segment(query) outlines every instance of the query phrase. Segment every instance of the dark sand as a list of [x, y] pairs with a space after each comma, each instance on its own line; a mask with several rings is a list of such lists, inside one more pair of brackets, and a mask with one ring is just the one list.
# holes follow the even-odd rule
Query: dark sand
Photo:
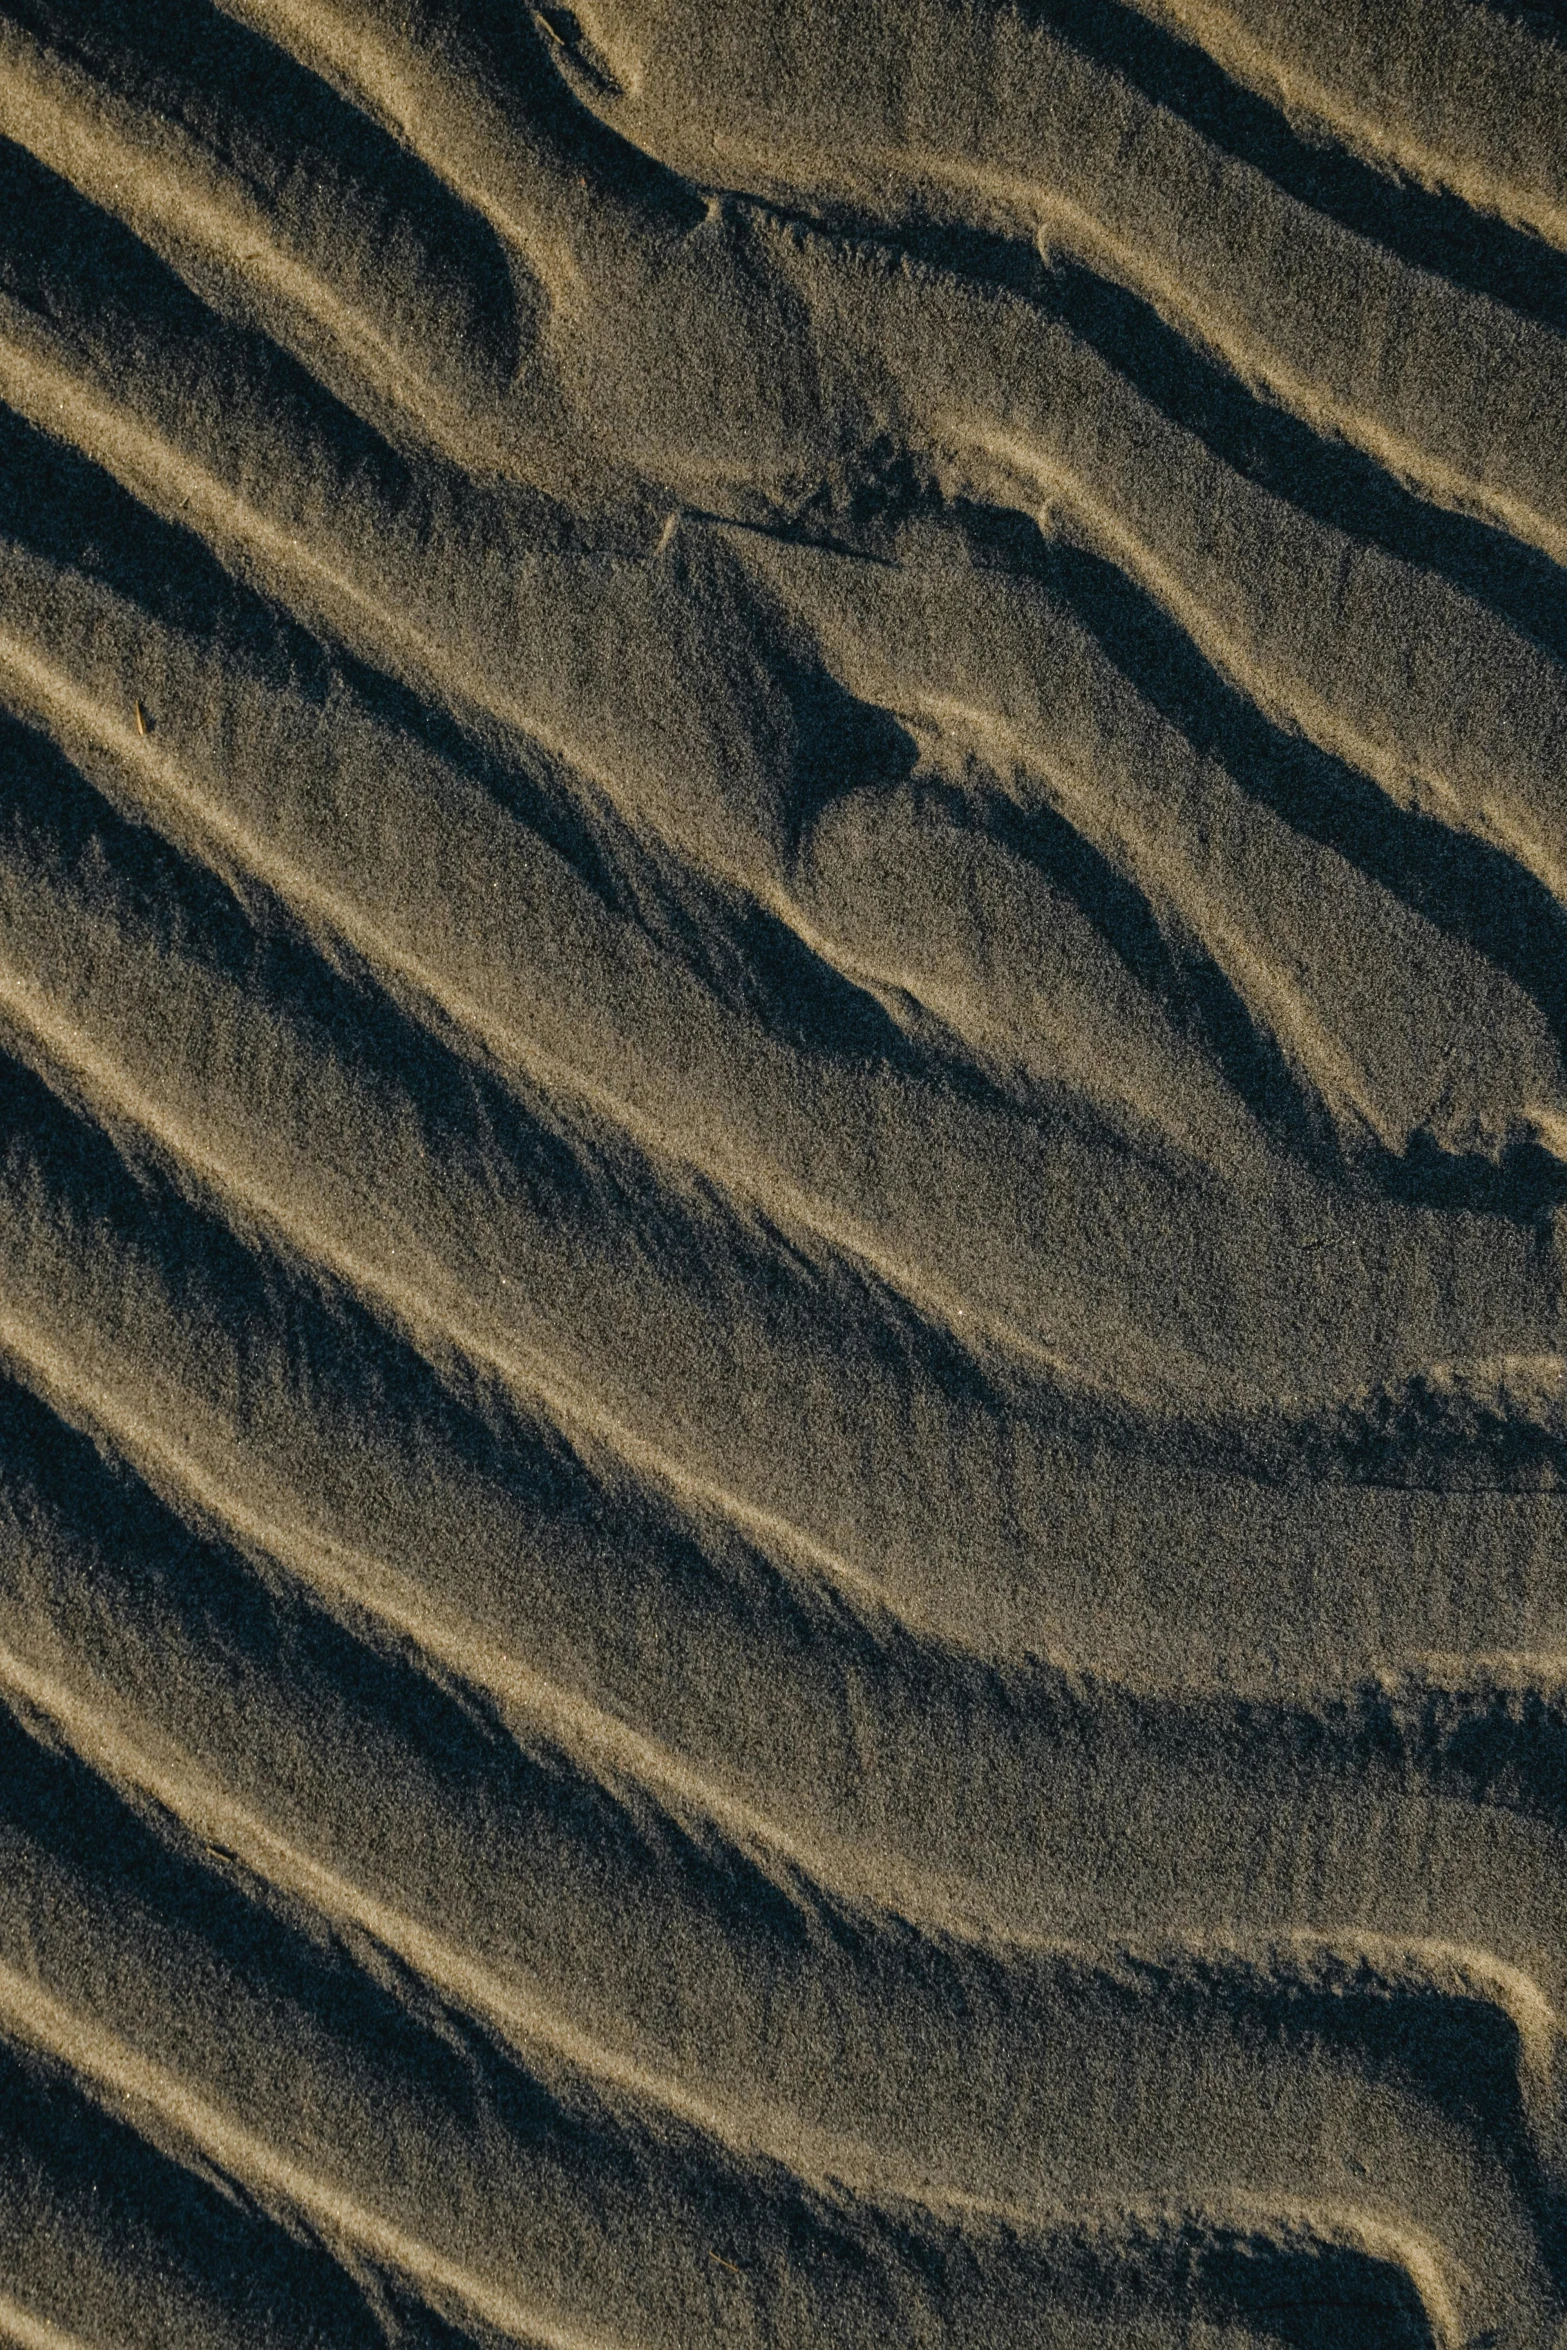
[[0, 2339], [28, 2350], [524, 2345], [530, 2350], [1550, 2350], [1567, 2319], [1567, 10], [1444, 0], [578, 0], [3, 0], [0, 74]]

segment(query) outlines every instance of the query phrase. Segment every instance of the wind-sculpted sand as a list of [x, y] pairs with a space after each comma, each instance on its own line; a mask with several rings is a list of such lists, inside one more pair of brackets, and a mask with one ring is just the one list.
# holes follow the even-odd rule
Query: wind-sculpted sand
[[1567, 19], [1473, 0], [889, 0], [882, 10], [767, 0], [0, 0], [0, 2340], [28, 2350], [503, 2345], [539, 2350], [1242, 2350], [1555, 2350], [1567, 2336], [1567, 367]]

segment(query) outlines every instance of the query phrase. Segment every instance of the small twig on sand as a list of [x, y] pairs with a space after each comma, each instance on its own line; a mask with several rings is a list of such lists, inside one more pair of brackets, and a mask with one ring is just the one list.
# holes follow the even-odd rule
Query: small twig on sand
[[135, 720], [139, 736], [145, 737], [149, 731], [143, 707], [138, 698], [133, 704]]
[[709, 2249], [708, 2257], [718, 2265], [736, 2276], [743, 2276], [745, 2272], [738, 2265]]

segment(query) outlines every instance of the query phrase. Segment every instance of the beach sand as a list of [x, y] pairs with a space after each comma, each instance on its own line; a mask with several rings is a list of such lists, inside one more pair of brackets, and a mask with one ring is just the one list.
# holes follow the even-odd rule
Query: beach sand
[[528, 2350], [1550, 2350], [1567, 2315], [1567, 14], [1494, 0], [435, 0], [3, 0], [0, 74], [0, 2340], [30, 2350], [518, 2345]]

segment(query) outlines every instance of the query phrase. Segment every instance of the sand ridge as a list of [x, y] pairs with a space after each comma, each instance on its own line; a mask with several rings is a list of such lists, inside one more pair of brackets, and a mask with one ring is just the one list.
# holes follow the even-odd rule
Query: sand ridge
[[1453, 0], [892, 0], [880, 10], [681, 0], [0, 0], [0, 2339], [30, 2350], [410, 2343], [642, 2350], [1556, 2344], [1567, 2325], [1567, 1618], [1559, 1555], [1567, 1482], [1567, 563], [1565, 50], [1553, 10]]

